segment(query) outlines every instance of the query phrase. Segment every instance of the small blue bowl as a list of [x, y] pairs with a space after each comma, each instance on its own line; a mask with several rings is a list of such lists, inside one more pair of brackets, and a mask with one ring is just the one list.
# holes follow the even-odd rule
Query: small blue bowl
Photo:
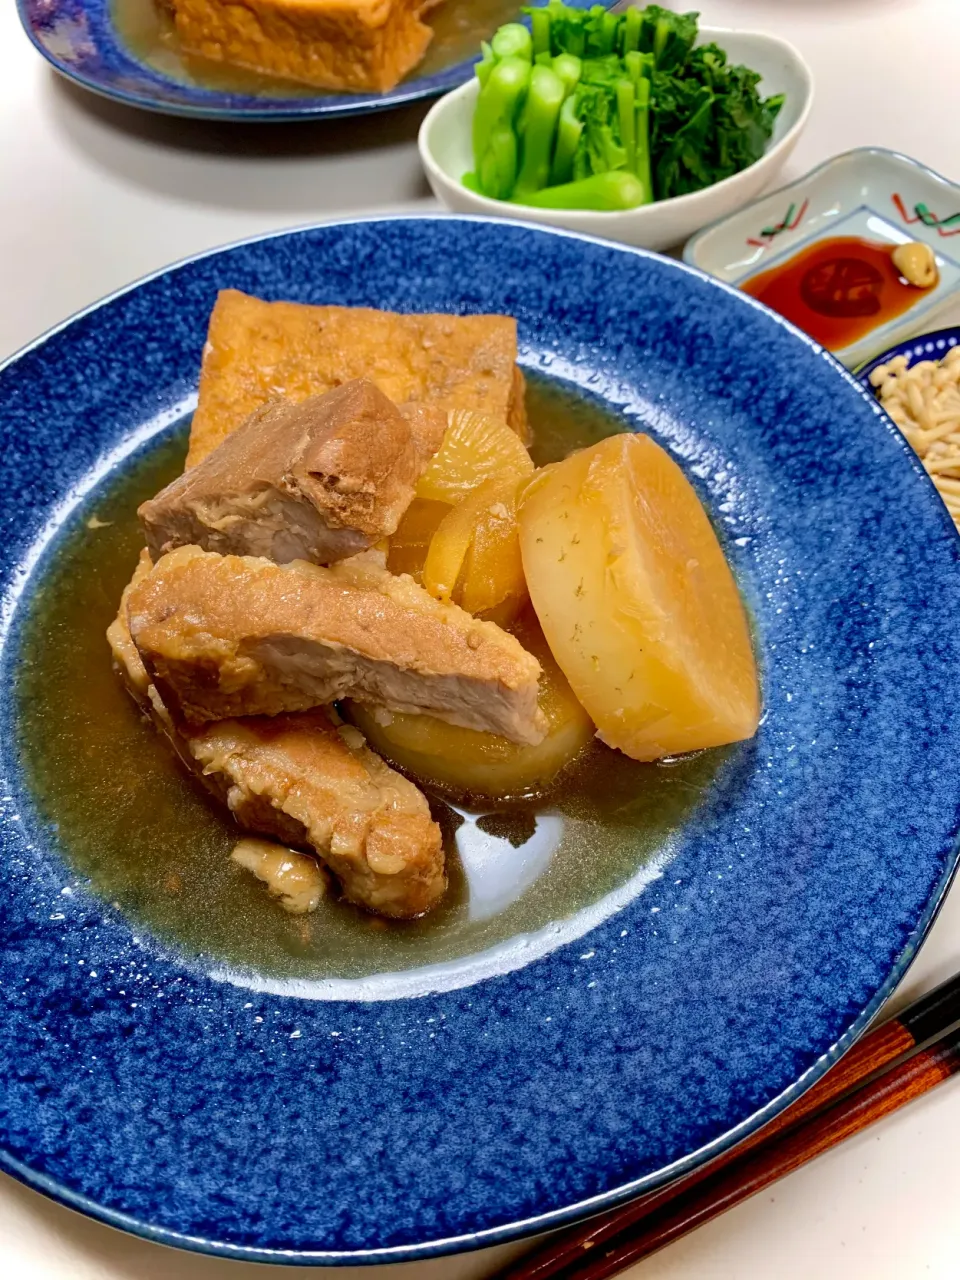
[[[252, 1261], [307, 1264], [404, 1261], [541, 1232], [652, 1189], [756, 1131], [823, 1075], [874, 1018], [914, 958], [955, 873], [960, 812], [960, 543], [944, 506], [909, 447], [865, 390], [813, 342], [741, 293], [675, 261], [579, 236], [505, 221], [443, 217], [351, 221], [247, 242], [171, 267], [80, 314], [0, 368], [0, 441], [6, 477], [0, 558], [0, 1167], [75, 1209], [160, 1242]], [[231, 287], [273, 299], [408, 311], [512, 314], [518, 321], [521, 364], [593, 399], [670, 450], [705, 500], [754, 619], [765, 706], [757, 738], [730, 751], [699, 804], [665, 838], [652, 863], [630, 842], [627, 876], [585, 908], [452, 963], [364, 979], [270, 982], [257, 973], [225, 975], [218, 955], [187, 955], [90, 889], [30, 786], [22, 753], [24, 716], [14, 695], [29, 607], [71, 535], [83, 537], [118, 472], [148, 460], [194, 405], [200, 357], [217, 289]]]
[[855, 376], [872, 395], [874, 390], [870, 383], [870, 375], [880, 366], [899, 356], [906, 356], [910, 365], [915, 360], [939, 360], [950, 350], [960, 344], [960, 326], [954, 326], [915, 336], [900, 342], [855, 370]]
[[[165, 114], [204, 118], [275, 122], [309, 118], [359, 115], [382, 111], [439, 95], [465, 82], [471, 76], [475, 58], [459, 62], [431, 75], [412, 75], [388, 93], [320, 94], [295, 98], [223, 91], [174, 80], [141, 61], [126, 47], [116, 28], [111, 11], [111, 0], [16, 0], [21, 21], [33, 44], [58, 72], [88, 90], [125, 104]], [[576, 8], [588, 7], [593, 0], [567, 0]], [[613, 0], [601, 0], [607, 8]]]

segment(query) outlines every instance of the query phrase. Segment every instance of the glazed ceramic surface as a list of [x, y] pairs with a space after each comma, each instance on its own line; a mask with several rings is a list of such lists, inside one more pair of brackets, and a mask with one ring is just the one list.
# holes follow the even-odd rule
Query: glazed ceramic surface
[[[475, 58], [459, 61], [431, 74], [417, 74], [417, 70], [388, 93], [326, 94], [319, 92], [306, 96], [272, 93], [233, 92], [192, 83], [182, 74], [165, 74], [136, 55], [119, 34], [113, 11], [114, 0], [16, 0], [24, 28], [37, 49], [65, 77], [98, 94], [134, 106], [167, 114], [223, 119], [278, 121], [302, 118], [368, 114], [442, 94], [469, 79]], [[575, 7], [588, 7], [592, 0], [567, 0]]]
[[960, 187], [906, 156], [877, 148], [861, 148], [836, 157], [796, 182], [757, 201], [702, 231], [686, 245], [684, 260], [722, 280], [739, 286], [760, 272], [778, 266], [818, 240], [848, 235], [892, 246], [917, 239], [931, 245], [941, 274], [938, 286], [928, 291], [918, 291], [916, 303], [891, 321], [876, 326], [868, 335], [835, 354], [845, 364], [852, 368], [930, 320], [949, 304], [960, 283]]
[[[3, 628], [0, 661], [0, 858], [0, 1166], [68, 1205], [163, 1242], [269, 1262], [369, 1262], [425, 1256], [549, 1227], [657, 1184], [757, 1128], [823, 1073], [873, 1017], [915, 954], [955, 870], [960, 786], [960, 718], [952, 688], [960, 656], [958, 541], [941, 502], [906, 445], [862, 388], [809, 341], [747, 298], [673, 261], [523, 224], [441, 218], [356, 221], [246, 243], [173, 267], [82, 314], [19, 355], [0, 372], [0, 432], [7, 477], [0, 559]], [[694, 813], [609, 894], [549, 926], [458, 962], [357, 981], [269, 982], [256, 972], [227, 972], [216, 954], [190, 955], [132, 922], [79, 878], [24, 775], [15, 687], [26, 615], [68, 538], [86, 527], [110, 481], [177, 432], [194, 404], [207, 318], [221, 286], [277, 298], [406, 310], [509, 313], [518, 319], [522, 363], [605, 405], [670, 449], [707, 504], [753, 617], [765, 706], [758, 738], [733, 750]]]
[[762, 74], [761, 92], [766, 96], [784, 92], [787, 98], [776, 122], [774, 135], [764, 156], [748, 169], [701, 191], [621, 212], [564, 211], [528, 208], [490, 199], [466, 188], [461, 177], [474, 168], [470, 130], [479, 88], [474, 80], [449, 94], [434, 105], [422, 125], [419, 138], [420, 157], [431, 188], [443, 205], [454, 212], [515, 219], [564, 228], [655, 251], [680, 244], [699, 229], [745, 204], [777, 176], [798, 142], [813, 104], [813, 75], [798, 51], [786, 41], [761, 33], [701, 27], [699, 43], [715, 42], [728, 52], [730, 62], [746, 64]]

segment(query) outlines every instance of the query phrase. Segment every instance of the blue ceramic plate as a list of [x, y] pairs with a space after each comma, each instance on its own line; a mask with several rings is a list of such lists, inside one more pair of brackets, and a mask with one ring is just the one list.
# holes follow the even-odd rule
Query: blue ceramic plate
[[[167, 114], [208, 118], [277, 121], [314, 117], [366, 114], [437, 96], [469, 79], [481, 39], [471, 40], [471, 56], [464, 60], [457, 53], [445, 61], [442, 49], [427, 53], [430, 73], [413, 73], [389, 93], [319, 94], [266, 85], [254, 92], [248, 89], [207, 87], [191, 80], [175, 56], [161, 48], [153, 37], [152, 0], [17, 0], [21, 20], [34, 45], [60, 73], [91, 91], [130, 105]], [[468, 21], [472, 0], [444, 0], [443, 10], [426, 21], [445, 25], [453, 42], [456, 20]], [[117, 29], [115, 4], [128, 15], [124, 29]], [[567, 0], [576, 8], [588, 7], [594, 0]], [[137, 32], [141, 49], [133, 49], [128, 33]], [[516, 18], [522, 6], [519, 2], [502, 20]], [[614, 1], [602, 0], [607, 8]]]
[[[955, 870], [960, 789], [960, 715], [953, 685], [960, 660], [958, 540], [943, 506], [907, 446], [858, 384], [810, 341], [746, 297], [672, 260], [514, 223], [441, 218], [355, 221], [248, 242], [169, 269], [92, 308], [29, 348], [0, 371], [0, 439], [7, 473], [0, 574], [4, 597], [0, 716], [3, 890], [0, 905], [0, 1165], [74, 1208], [163, 1242], [261, 1261], [378, 1261], [426, 1256], [542, 1230], [655, 1186], [756, 1129], [817, 1079], [868, 1024], [914, 957]], [[412, 947], [400, 972], [344, 977], [334, 948], [325, 980], [231, 968], [218, 945], [191, 954], [88, 885], [50, 815], [59, 793], [37, 794], [26, 777], [28, 707], [10, 692], [29, 667], [30, 612], [79, 538], [102, 537], [113, 485], [170, 447], [194, 401], [206, 323], [217, 290], [225, 285], [270, 297], [414, 311], [506, 312], [518, 318], [522, 361], [670, 448], [709, 506], [754, 618], [765, 706], [758, 738], [725, 754], [695, 806], [646, 855], [627, 842], [617, 883], [601, 885], [605, 864], [586, 865], [582, 905], [501, 942], [424, 966]], [[67, 674], [106, 685], [108, 656], [98, 637], [85, 666], [69, 629], [59, 641]], [[507, 873], [529, 875], [532, 836]], [[92, 744], [80, 733], [72, 755], [97, 763]], [[97, 616], [110, 617], [118, 584], [108, 583]], [[130, 829], [134, 841], [152, 819], [147, 801]], [[546, 871], [532, 887], [535, 901], [552, 893]], [[123, 794], [96, 813], [107, 828]]]
[[872, 395], [874, 390], [870, 385], [870, 376], [876, 368], [898, 356], [907, 356], [909, 364], [921, 360], [939, 360], [951, 349], [960, 343], [960, 326], [941, 329], [924, 334], [916, 335], [897, 344], [856, 369], [855, 376]]

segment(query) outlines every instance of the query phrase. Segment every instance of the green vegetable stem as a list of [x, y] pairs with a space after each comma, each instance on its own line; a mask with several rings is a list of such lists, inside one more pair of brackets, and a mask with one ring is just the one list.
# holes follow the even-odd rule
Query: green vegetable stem
[[516, 134], [508, 123], [501, 121], [490, 132], [488, 143], [477, 172], [480, 189], [483, 193], [500, 200], [508, 199], [515, 187], [518, 173], [518, 148]]
[[520, 23], [509, 23], [500, 28], [493, 37], [490, 46], [494, 61], [500, 61], [510, 57], [519, 57], [531, 63], [533, 56], [533, 44], [530, 31]]
[[640, 44], [641, 29], [643, 24], [643, 15], [641, 10], [635, 7], [627, 10], [622, 26], [621, 51], [624, 55], [639, 50]]
[[621, 143], [626, 155], [626, 167], [632, 172], [636, 171], [637, 138], [636, 87], [632, 81], [624, 79], [619, 81], [616, 86], [616, 96]]
[[536, 192], [548, 184], [559, 116], [567, 93], [564, 82], [556, 72], [545, 66], [534, 66], [530, 78], [530, 87], [519, 119], [519, 131], [521, 142], [521, 161], [514, 194], [518, 195]]
[[574, 161], [583, 131], [583, 125], [577, 115], [575, 98], [571, 96], [564, 101], [560, 114], [549, 181], [551, 186], [568, 183], [572, 180], [574, 169]]
[[551, 60], [552, 69], [563, 81], [566, 94], [572, 94], [581, 77], [582, 69], [582, 59], [570, 54], [562, 53]]
[[532, 207], [561, 210], [624, 211], [644, 204], [646, 194], [642, 185], [635, 175], [623, 170], [616, 170], [593, 175], [585, 179], [547, 188], [522, 196], [518, 193], [514, 197], [514, 202]]
[[649, 79], [641, 78], [635, 86], [636, 102], [636, 148], [634, 162], [634, 172], [644, 191], [644, 203], [651, 203], [654, 199], [650, 145], [650, 115], [651, 85]]
[[[496, 199], [507, 199], [512, 192], [517, 174], [517, 146], [515, 137], [509, 152], [514, 158], [511, 170], [504, 132], [504, 128], [513, 135], [515, 122], [531, 80], [530, 63], [519, 57], [508, 57], [493, 66], [479, 94], [473, 122], [473, 145], [475, 174], [484, 194]], [[492, 148], [496, 150], [496, 155], [488, 156]]]

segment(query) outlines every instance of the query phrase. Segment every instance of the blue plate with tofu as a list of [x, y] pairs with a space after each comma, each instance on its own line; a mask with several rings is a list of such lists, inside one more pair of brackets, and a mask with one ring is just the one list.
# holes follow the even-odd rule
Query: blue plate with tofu
[[957, 867], [960, 717], [951, 691], [960, 656], [958, 541], [947, 512], [910, 450], [871, 396], [810, 340], [741, 293], [673, 260], [527, 224], [446, 217], [359, 220], [245, 242], [169, 268], [71, 319], [0, 368], [0, 433], [7, 472], [0, 642], [0, 1168], [96, 1219], [166, 1244], [250, 1261], [330, 1265], [418, 1259], [541, 1232], [658, 1186], [757, 1130], [821, 1076], [875, 1016], [917, 952]]
[[[483, 41], [503, 23], [519, 18], [521, 5], [505, 0], [336, 0], [303, 7], [294, 0], [256, 0], [245, 7], [219, 0], [17, 0], [21, 20], [36, 49], [65, 77], [98, 94], [140, 108], [178, 116], [269, 121], [372, 113], [435, 97], [469, 80]], [[590, 0], [569, 0], [574, 8], [590, 8]]]

